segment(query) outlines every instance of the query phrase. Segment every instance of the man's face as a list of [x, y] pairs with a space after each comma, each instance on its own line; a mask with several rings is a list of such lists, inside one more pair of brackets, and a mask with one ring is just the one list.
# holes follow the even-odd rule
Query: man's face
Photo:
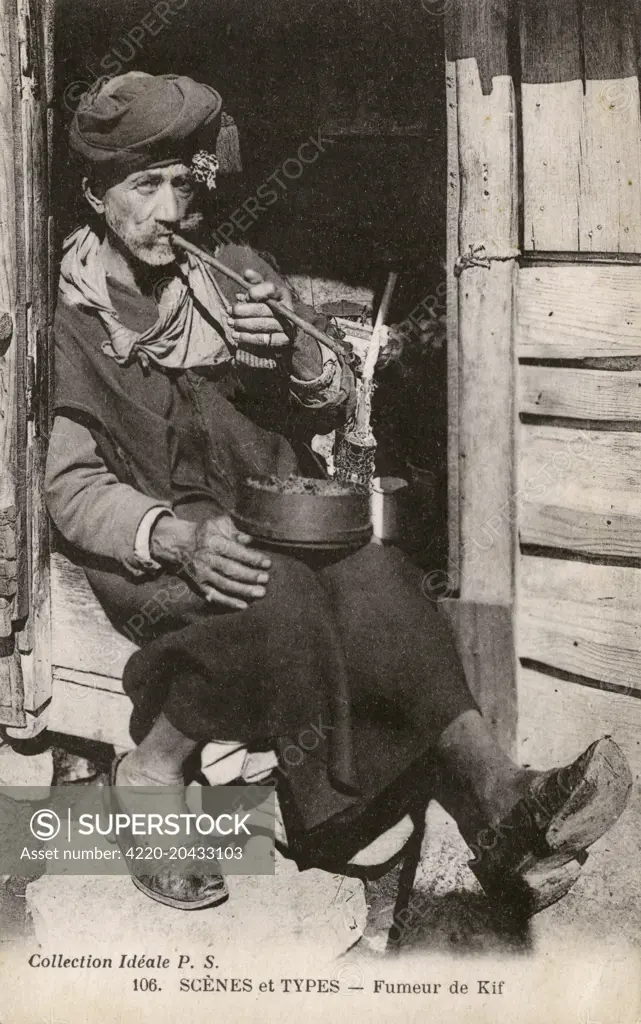
[[181, 162], [170, 166], [150, 169], [130, 174], [125, 180], [108, 189], [104, 196], [104, 214], [108, 229], [137, 260], [152, 266], [162, 266], [172, 263], [176, 256], [169, 242], [170, 234], [178, 228], [181, 220], [188, 214], [194, 195], [194, 185], [188, 167]]

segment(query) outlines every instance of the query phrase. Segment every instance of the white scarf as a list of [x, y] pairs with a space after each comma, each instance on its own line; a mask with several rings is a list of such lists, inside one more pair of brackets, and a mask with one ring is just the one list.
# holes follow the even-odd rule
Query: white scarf
[[[191, 254], [186, 254], [186, 282], [179, 276], [172, 276], [158, 299], [159, 317], [155, 324], [140, 334], [128, 328], [121, 322], [109, 296], [105, 269], [102, 261], [100, 239], [90, 227], [86, 226], [75, 231], [64, 241], [59, 290], [62, 299], [66, 304], [97, 314], [106, 329], [108, 337], [102, 344], [103, 351], [122, 365], [137, 357], [164, 367], [180, 369], [229, 361], [234, 346], [228, 335], [227, 320], [229, 307], [203, 261]], [[201, 315], [194, 299], [200, 303], [220, 326], [220, 332]]]

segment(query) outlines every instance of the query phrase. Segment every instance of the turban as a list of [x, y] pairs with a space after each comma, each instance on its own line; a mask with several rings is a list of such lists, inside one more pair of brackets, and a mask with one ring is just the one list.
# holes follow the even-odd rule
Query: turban
[[96, 83], [80, 100], [71, 125], [70, 142], [72, 149], [97, 171], [101, 178], [120, 180], [133, 172], [174, 162], [179, 158], [188, 162], [207, 136], [211, 144], [220, 127], [222, 101], [220, 95], [208, 85], [200, 84], [185, 76], [167, 75], [154, 76], [141, 72], [130, 72], [107, 81]]

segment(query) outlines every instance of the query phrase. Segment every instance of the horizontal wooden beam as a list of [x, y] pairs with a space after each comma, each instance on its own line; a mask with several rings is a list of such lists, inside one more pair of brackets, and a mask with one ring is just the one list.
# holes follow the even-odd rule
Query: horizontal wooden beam
[[641, 268], [634, 266], [577, 266], [521, 268], [518, 277], [516, 323], [517, 354], [521, 358], [578, 360], [589, 357], [641, 356]]
[[132, 707], [130, 700], [122, 692], [108, 692], [97, 687], [100, 680], [87, 674], [81, 683], [77, 677], [71, 678], [65, 670], [54, 669], [52, 702], [49, 709], [48, 728], [53, 731], [106, 743], [122, 748], [131, 748], [133, 744], [129, 732], [129, 723]]
[[637, 564], [641, 562], [641, 518], [613, 513], [598, 513], [589, 508], [577, 509], [549, 502], [541, 505], [532, 504], [523, 506], [519, 523], [521, 539], [523, 546], [551, 549], [605, 560], [614, 560]]
[[520, 367], [518, 385], [518, 412], [533, 415], [597, 421], [635, 421], [641, 424], [641, 371], [618, 372], [544, 366], [525, 365]]
[[637, 697], [620, 695], [553, 678], [541, 672], [520, 668], [518, 683], [519, 710], [518, 753], [519, 763], [545, 769], [569, 763], [594, 740], [609, 733], [621, 747], [628, 758], [635, 774], [641, 773], [641, 701]]
[[566, 504], [561, 498], [573, 489], [589, 492], [590, 498], [584, 505], [603, 512], [613, 511], [631, 515], [641, 512], [637, 479], [641, 457], [641, 435], [635, 432], [582, 430], [535, 424], [521, 424], [519, 431], [519, 494], [532, 501], [548, 501], [560, 505]]
[[[561, 549], [598, 557], [637, 560], [641, 558], [641, 509], [637, 479], [641, 456], [641, 434], [633, 432], [576, 430], [544, 425], [522, 424], [519, 430], [519, 478], [515, 504], [521, 544]], [[568, 370], [552, 370], [558, 376], [575, 372]]]
[[586, 252], [575, 250], [555, 250], [538, 249], [522, 252], [519, 258], [520, 265], [524, 267], [549, 266], [558, 264], [585, 265], [631, 265], [636, 266], [641, 265], [641, 253], [631, 252], [596, 251]]
[[52, 660], [57, 667], [91, 673], [101, 676], [121, 677], [127, 660], [138, 648], [112, 626], [90, 587], [82, 569], [74, 565], [58, 552], [51, 555], [51, 614]]
[[520, 589], [516, 632], [519, 658], [544, 664], [561, 671], [641, 695], [641, 569], [588, 564], [583, 562], [528, 556], [520, 557]]

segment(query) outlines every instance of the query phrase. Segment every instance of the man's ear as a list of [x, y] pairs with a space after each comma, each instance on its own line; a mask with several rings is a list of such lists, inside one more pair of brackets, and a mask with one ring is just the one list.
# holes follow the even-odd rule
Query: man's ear
[[88, 178], [85, 176], [82, 180], [82, 190], [85, 198], [94, 211], [100, 215], [103, 215], [104, 211], [104, 199], [97, 196], [93, 190]]

